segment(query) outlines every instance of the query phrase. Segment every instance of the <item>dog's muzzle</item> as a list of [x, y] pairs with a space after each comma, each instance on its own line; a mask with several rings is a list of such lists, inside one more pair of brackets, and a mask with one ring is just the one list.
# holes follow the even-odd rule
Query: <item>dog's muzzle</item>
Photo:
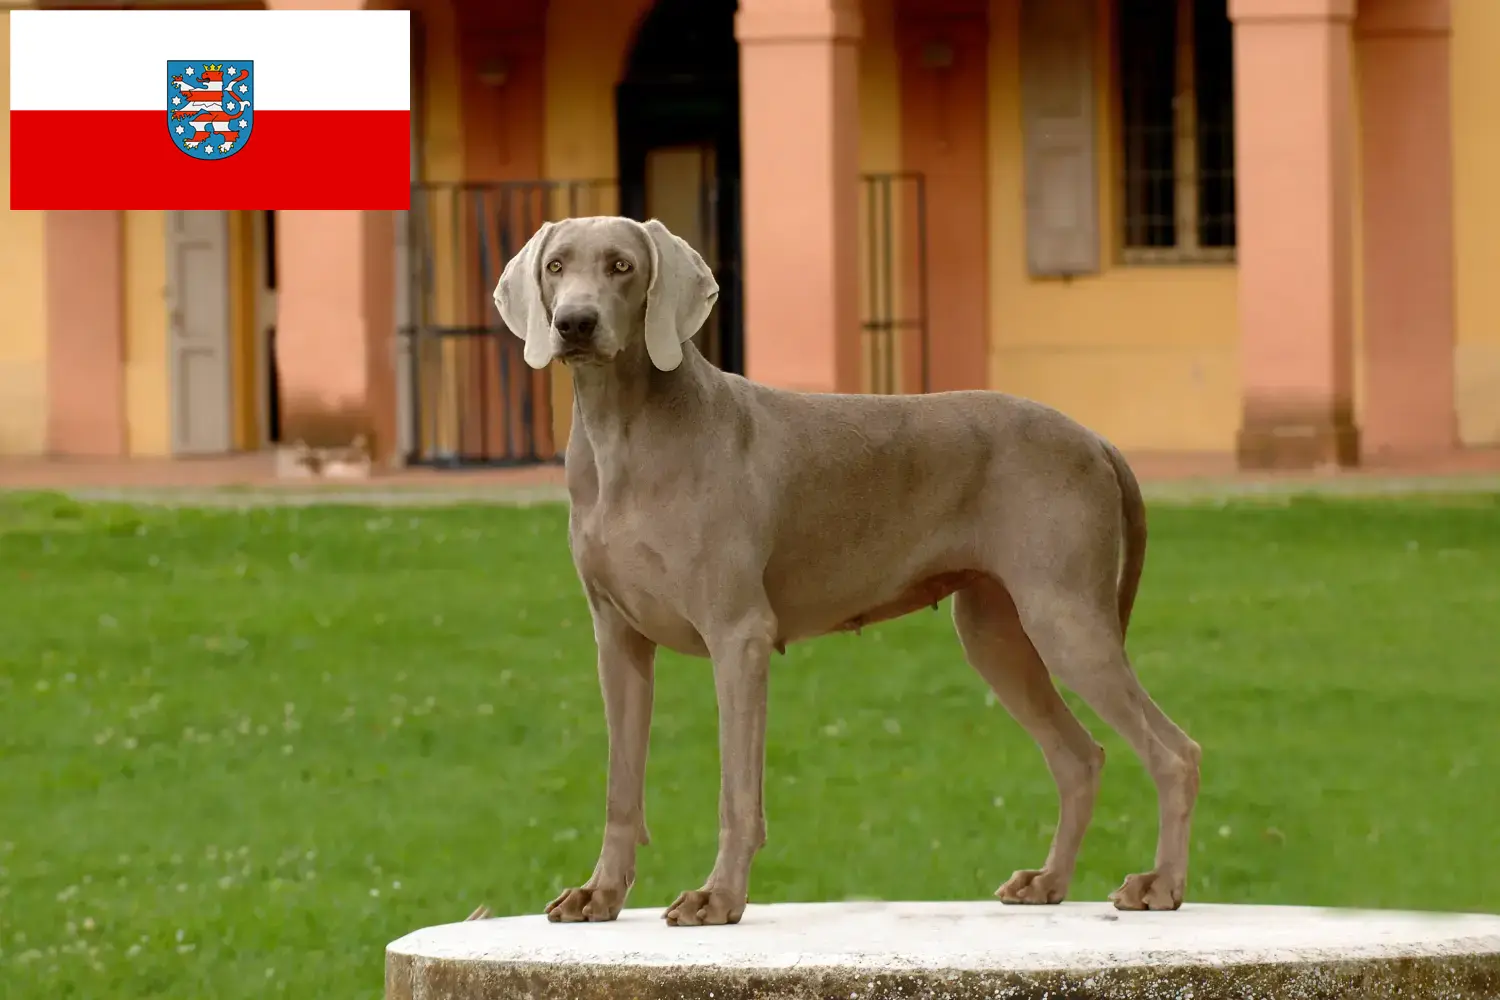
[[584, 347], [590, 344], [599, 321], [599, 311], [592, 307], [570, 307], [556, 311], [553, 318], [553, 326], [563, 343], [570, 348]]

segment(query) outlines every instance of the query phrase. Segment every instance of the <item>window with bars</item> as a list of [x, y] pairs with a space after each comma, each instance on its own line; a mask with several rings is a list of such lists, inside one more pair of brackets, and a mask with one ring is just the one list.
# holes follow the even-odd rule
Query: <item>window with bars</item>
[[1225, 0], [1120, 0], [1118, 26], [1121, 114], [1122, 257], [1128, 262], [1192, 260], [1233, 260], [1236, 239], [1232, 28]]

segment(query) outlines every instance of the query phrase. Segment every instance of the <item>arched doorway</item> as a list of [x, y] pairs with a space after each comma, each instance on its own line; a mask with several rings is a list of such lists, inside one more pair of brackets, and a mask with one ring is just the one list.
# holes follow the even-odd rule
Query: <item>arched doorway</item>
[[741, 290], [739, 63], [734, 28], [736, 0], [658, 0], [641, 23], [616, 92], [621, 213], [639, 219], [657, 217], [696, 248], [713, 269], [720, 286], [719, 302], [695, 341], [709, 359], [727, 371], [743, 373]]

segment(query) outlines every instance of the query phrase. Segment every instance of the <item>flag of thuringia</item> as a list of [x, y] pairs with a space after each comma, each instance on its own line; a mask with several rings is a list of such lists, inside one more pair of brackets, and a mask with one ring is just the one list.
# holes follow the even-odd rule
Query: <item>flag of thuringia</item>
[[11, 209], [407, 209], [410, 197], [410, 14], [405, 10], [23, 10], [11, 12]]

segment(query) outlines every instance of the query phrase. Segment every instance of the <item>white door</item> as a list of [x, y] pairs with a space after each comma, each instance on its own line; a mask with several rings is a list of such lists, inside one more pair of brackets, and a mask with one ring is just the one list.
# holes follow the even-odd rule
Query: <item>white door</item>
[[171, 395], [171, 442], [175, 455], [222, 454], [232, 450], [232, 400], [228, 262], [229, 242], [227, 213], [219, 211], [168, 211], [166, 217], [168, 340]]

